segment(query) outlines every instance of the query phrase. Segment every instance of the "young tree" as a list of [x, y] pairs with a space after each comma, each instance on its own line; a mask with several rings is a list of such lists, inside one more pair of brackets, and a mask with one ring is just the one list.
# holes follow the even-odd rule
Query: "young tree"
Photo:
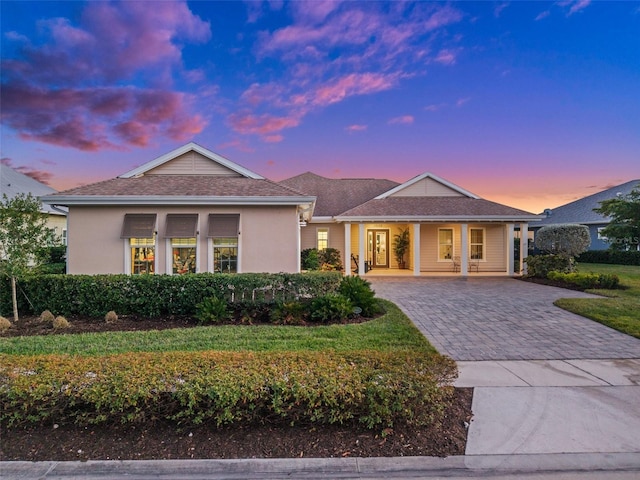
[[46, 224], [46, 215], [41, 212], [41, 203], [30, 194], [19, 194], [10, 200], [5, 193], [0, 204], [0, 276], [6, 276], [10, 278], [11, 284], [14, 321], [18, 321], [17, 297], [16, 292], [16, 279], [23, 275], [39, 265], [42, 260], [43, 246], [51, 242], [52, 236], [50, 231]]
[[609, 239], [610, 245], [610, 249], [617, 250], [640, 250], [640, 184], [627, 195], [602, 201], [599, 208], [594, 209], [594, 211], [611, 218], [610, 223], [600, 233]]

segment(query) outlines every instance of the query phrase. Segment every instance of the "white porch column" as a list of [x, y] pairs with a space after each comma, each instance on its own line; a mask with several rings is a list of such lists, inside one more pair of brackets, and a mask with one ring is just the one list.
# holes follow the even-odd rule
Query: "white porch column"
[[528, 254], [528, 223], [520, 223], [520, 271], [519, 269], [521, 275], [526, 275], [527, 271], [527, 267], [524, 261]]
[[460, 270], [461, 276], [466, 277], [468, 274], [468, 258], [469, 254], [468, 235], [468, 225], [465, 223], [461, 225], [461, 241], [460, 264]]
[[344, 226], [345, 230], [344, 236], [345, 238], [344, 253], [345, 276], [351, 276], [352, 272], [351, 265], [351, 223], [345, 223]]
[[362, 222], [358, 226], [358, 235], [359, 233], [358, 244], [359, 257], [358, 266], [358, 275], [363, 276], [365, 273], [365, 261], [366, 263], [365, 248], [366, 243], [365, 236], [365, 226]]
[[413, 226], [413, 272], [414, 276], [420, 276], [420, 264], [421, 260], [420, 255], [420, 223], [414, 223]]
[[506, 236], [507, 245], [506, 252], [507, 257], [506, 259], [507, 271], [507, 275], [512, 276], [514, 275], [514, 224], [509, 222], [506, 226], [507, 235]]

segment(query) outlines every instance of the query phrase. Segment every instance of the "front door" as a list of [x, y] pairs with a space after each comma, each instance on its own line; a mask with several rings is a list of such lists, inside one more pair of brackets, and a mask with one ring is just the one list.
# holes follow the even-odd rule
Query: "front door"
[[368, 230], [368, 256], [371, 262], [371, 268], [389, 268], [389, 250], [388, 246], [389, 234], [389, 230]]

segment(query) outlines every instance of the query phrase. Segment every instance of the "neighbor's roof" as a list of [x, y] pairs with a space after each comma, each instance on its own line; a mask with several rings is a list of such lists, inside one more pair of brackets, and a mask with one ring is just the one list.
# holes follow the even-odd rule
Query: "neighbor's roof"
[[46, 196], [42, 199], [49, 203], [64, 205], [96, 205], [123, 204], [148, 205], [171, 204], [287, 204], [312, 203], [316, 197], [304, 195], [292, 189], [269, 180], [238, 177], [229, 177], [209, 175], [148, 175], [132, 178], [116, 178], [76, 188]]
[[317, 197], [316, 205], [314, 211], [314, 217], [332, 217], [364, 203], [381, 194], [399, 185], [397, 182], [385, 179], [363, 178], [331, 179], [309, 172], [278, 182], [282, 185], [293, 188], [308, 195], [312, 195]]
[[600, 202], [617, 197], [619, 193], [623, 196], [627, 195], [635, 188], [640, 186], [640, 179], [636, 179], [607, 189], [553, 209], [549, 209], [550, 214], [546, 217], [546, 212], [541, 215], [545, 215], [541, 221], [534, 226], [536, 227], [555, 224], [577, 223], [578, 224], [604, 224], [609, 222], [609, 218], [597, 213], [592, 209], [600, 207]]
[[428, 197], [387, 197], [383, 199], [374, 199], [341, 214], [335, 218], [340, 221], [364, 221], [368, 220], [389, 221], [498, 221], [531, 221], [538, 220], [539, 216], [525, 211], [479, 198], [426, 196]]
[[[39, 198], [57, 191], [53, 188], [17, 171], [6, 165], [0, 164], [0, 196], [6, 194], [10, 200], [19, 194], [30, 194]], [[54, 215], [66, 215], [66, 212], [55, 209], [50, 205], [42, 204], [42, 212]]]

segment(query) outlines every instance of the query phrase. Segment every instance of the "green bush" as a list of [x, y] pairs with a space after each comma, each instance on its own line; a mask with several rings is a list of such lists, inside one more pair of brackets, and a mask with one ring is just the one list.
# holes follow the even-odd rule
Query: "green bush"
[[552, 271], [548, 273], [547, 278], [554, 281], [558, 281], [572, 284], [584, 289], [592, 289], [597, 288], [614, 289], [619, 287], [619, 279], [616, 275], [608, 274], [582, 273], [564, 273]]
[[349, 299], [342, 295], [338, 294], [330, 294], [318, 297], [311, 302], [311, 319], [316, 322], [322, 323], [337, 322], [347, 318], [353, 315], [353, 310], [354, 306]]
[[343, 278], [338, 289], [339, 293], [350, 300], [353, 305], [362, 309], [362, 315], [369, 317], [382, 312], [381, 308], [375, 296], [375, 292], [371, 288], [371, 283], [358, 276], [349, 276]]
[[182, 352], [136, 353], [95, 357], [82, 357], [67, 355], [21, 356], [0, 354], [0, 425], [17, 428], [27, 425], [52, 423], [83, 425], [172, 421], [186, 426], [208, 422], [218, 425], [247, 424], [281, 420], [290, 423], [342, 424], [357, 422], [369, 428], [390, 426], [400, 421], [416, 425], [429, 425], [442, 419], [443, 411], [453, 394], [452, 382], [457, 375], [455, 362], [444, 356], [410, 350], [391, 352], [368, 351], [344, 353], [304, 352]]
[[627, 251], [605, 250], [591, 250], [581, 254], [577, 259], [578, 262], [583, 263], [615, 264], [620, 265], [640, 265], [640, 251]]
[[[343, 276], [338, 272], [310, 272], [303, 274], [222, 274], [160, 275], [41, 275], [18, 279], [18, 299], [20, 312], [35, 315], [46, 309], [68, 316], [75, 315], [84, 315], [101, 318], [111, 309], [122, 315], [134, 314], [145, 317], [155, 317], [165, 315], [195, 315], [196, 306], [206, 298], [214, 296], [226, 300], [232, 305], [251, 305], [257, 308], [280, 301], [287, 301], [312, 298], [336, 291]], [[12, 310], [9, 280], [4, 276], [0, 281], [0, 314], [9, 314]]]
[[573, 258], [559, 255], [538, 255], [534, 256], [529, 256], [524, 259], [527, 264], [527, 275], [531, 277], [542, 278], [547, 278], [548, 273], [552, 271], [556, 271], [565, 273], [569, 273], [573, 271], [575, 267], [575, 263]]
[[320, 264], [318, 257], [318, 250], [314, 248], [309, 249], [301, 250], [301, 268], [304, 270], [319, 270]]
[[200, 324], [217, 323], [222, 323], [230, 319], [230, 313], [229, 313], [227, 301], [214, 296], [206, 299], [196, 306], [196, 317], [199, 321]]
[[308, 305], [299, 301], [292, 301], [290, 302], [277, 302], [270, 311], [269, 319], [272, 323], [286, 325], [300, 325], [305, 323], [309, 313]]

